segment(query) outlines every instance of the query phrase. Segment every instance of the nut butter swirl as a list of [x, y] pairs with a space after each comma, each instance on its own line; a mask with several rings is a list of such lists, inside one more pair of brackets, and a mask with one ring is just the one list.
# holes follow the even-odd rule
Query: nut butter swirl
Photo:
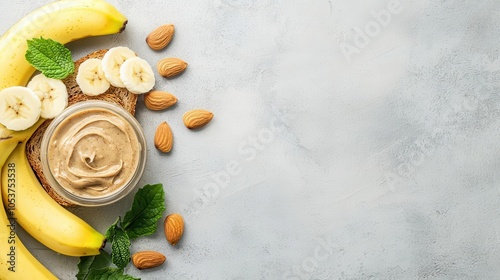
[[139, 162], [140, 145], [134, 130], [128, 122], [118, 115], [106, 109], [88, 109], [69, 116], [59, 125], [52, 136], [47, 153], [50, 168], [54, 177], [63, 188], [76, 195], [93, 197], [102, 196], [113, 192], [124, 186], [133, 177]]

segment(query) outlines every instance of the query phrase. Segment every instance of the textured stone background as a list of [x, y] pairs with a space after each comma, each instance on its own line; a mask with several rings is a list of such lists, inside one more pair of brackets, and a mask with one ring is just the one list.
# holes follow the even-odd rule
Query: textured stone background
[[[154, 236], [133, 241], [132, 250], [157, 249], [168, 257], [166, 266], [149, 271], [139, 271], [130, 266], [126, 272], [145, 279], [495, 279], [500, 275], [500, 194], [500, 117], [499, 83], [500, 1], [379, 1], [301, 0], [127, 1], [109, 0], [130, 18], [124, 34], [88, 39], [68, 44], [76, 58], [97, 49], [123, 45], [130, 47], [152, 64], [169, 55], [189, 61], [188, 71], [172, 81], [158, 77], [157, 88], [173, 92], [180, 100], [176, 107], [161, 113], [148, 111], [140, 100], [137, 114], [150, 144], [146, 172], [140, 184], [163, 182], [167, 195], [167, 213], [179, 212], [186, 217], [185, 237], [176, 249], [167, 245], [161, 229]], [[76, 272], [77, 259], [56, 255], [20, 231], [21, 237], [41, 260], [62, 279], [71, 279]], [[132, 199], [131, 195], [113, 206], [73, 210], [102, 231], [127, 210]], [[34, 8], [51, 1], [38, 0], [0, 3], [0, 34]], [[166, 23], [176, 24], [176, 34], [170, 46], [162, 52], [152, 52], [143, 41], [153, 28]], [[215, 118], [209, 126], [198, 132], [189, 131], [182, 126], [181, 115], [196, 106], [214, 111]], [[174, 151], [163, 156], [151, 145], [155, 126], [164, 120], [171, 124], [175, 137]]]

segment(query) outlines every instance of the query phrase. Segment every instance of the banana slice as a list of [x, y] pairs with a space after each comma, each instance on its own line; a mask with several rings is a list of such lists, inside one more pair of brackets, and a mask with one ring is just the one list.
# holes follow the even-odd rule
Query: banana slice
[[155, 78], [154, 73], [151, 67], [147, 61], [138, 57], [133, 57], [125, 61], [120, 68], [120, 78], [121, 80], [129, 91], [135, 94], [140, 94], [149, 92], [153, 88], [155, 84]]
[[67, 89], [65, 85], [61, 80], [49, 78], [43, 74], [39, 74], [34, 77], [30, 81], [27, 86], [29, 88], [35, 92], [39, 98], [41, 102], [41, 117], [47, 119], [52, 119], [58, 115], [67, 107], [68, 103], [68, 94]]
[[76, 79], [79, 86], [83, 93], [90, 96], [94, 96], [99, 95], [105, 92], [109, 89], [110, 85], [109, 81], [106, 78], [102, 69], [102, 60], [100, 59], [93, 58], [85, 61], [79, 66], [78, 73]]
[[132, 58], [137, 56], [134, 51], [126, 47], [115, 47], [108, 50], [102, 59], [102, 68], [106, 78], [112, 86], [124, 88], [125, 86], [120, 78], [120, 67], [127, 59]]
[[36, 123], [40, 117], [41, 113], [41, 102], [36, 93], [32, 90], [26, 87], [16, 86], [6, 88], [0, 91], [0, 123], [11, 130], [18, 131], [24, 130], [30, 127]]

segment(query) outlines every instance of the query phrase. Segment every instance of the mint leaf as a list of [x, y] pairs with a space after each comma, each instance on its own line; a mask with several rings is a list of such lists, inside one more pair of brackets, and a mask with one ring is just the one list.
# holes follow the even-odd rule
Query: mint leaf
[[124, 274], [122, 270], [121, 269], [111, 268], [106, 268], [108, 269], [92, 270], [86, 279], [87, 280], [140, 280], [140, 278], [136, 278], [129, 275]]
[[64, 79], [70, 74], [74, 72], [75, 68], [74, 63], [72, 59], [70, 50], [68, 49], [62, 44], [51, 39], [45, 39], [41, 37], [39, 38], [34, 38], [27, 41], [28, 47], [25, 57], [28, 62], [47, 77], [57, 79]]
[[[130, 239], [151, 234], [156, 231], [158, 219], [162, 217], [163, 212], [165, 209], [165, 196], [162, 184], [155, 185], [147, 185], [137, 191], [134, 199], [131, 210], [126, 213], [122, 221], [120, 216], [107, 230], [105, 235], [108, 242], [111, 243], [111, 256], [105, 251], [101, 249], [101, 254], [97, 256], [81, 257], [78, 266], [79, 271], [76, 276], [78, 280], [141, 280], [123, 273], [123, 269], [127, 266], [130, 261], [130, 248], [131, 244]], [[112, 262], [117, 268], [111, 266]]]
[[130, 240], [126, 233], [123, 229], [119, 227], [115, 227], [114, 232], [114, 239], [112, 243], [111, 249], [111, 253], [112, 261], [118, 268], [122, 269], [126, 267], [130, 261], [130, 244], [131, 246]]
[[132, 209], [126, 213], [122, 223], [122, 227], [126, 232], [130, 239], [131, 239], [152, 234], [156, 231], [158, 218], [160, 219], [165, 209], [165, 196], [162, 184], [157, 184], [153, 185], [147, 185], [142, 188], [135, 194]]
[[111, 256], [105, 251], [101, 249], [101, 254], [94, 256], [90, 256], [80, 257], [80, 260], [78, 264], [78, 272], [76, 276], [77, 280], [86, 280], [90, 274], [92, 270], [97, 270], [107, 268], [111, 263]]
[[105, 235], [107, 242], [112, 243], [114, 239], [116, 228], [118, 227], [118, 223], [121, 222], [121, 218], [119, 216], [116, 221], [109, 227], [105, 234]]

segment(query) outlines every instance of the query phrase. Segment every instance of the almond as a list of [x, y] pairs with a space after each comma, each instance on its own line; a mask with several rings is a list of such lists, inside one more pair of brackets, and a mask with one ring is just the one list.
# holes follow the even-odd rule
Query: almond
[[165, 218], [164, 225], [164, 230], [167, 241], [172, 245], [176, 245], [181, 238], [183, 234], [184, 228], [184, 223], [183, 219], [181, 215], [176, 213], [177, 214], [173, 214], [169, 215]]
[[194, 109], [196, 110], [191, 110], [187, 112], [183, 115], [183, 120], [186, 127], [190, 129], [196, 129], [204, 126], [209, 123], [212, 119], [213, 117], [213, 113], [209, 112], [209, 111], [201, 109]]
[[157, 149], [165, 153], [171, 151], [173, 144], [173, 135], [169, 125], [168, 126], [167, 122], [162, 122], [157, 128], [155, 133], [154, 140], [154, 144]]
[[166, 259], [166, 257], [162, 254], [158, 252], [154, 251], [143, 251], [133, 254], [132, 259], [134, 266], [141, 270], [144, 269], [153, 268], [158, 266], [164, 263]]
[[182, 60], [177, 58], [165, 58], [160, 60], [157, 64], [157, 69], [160, 75], [167, 78], [172, 77], [178, 75], [183, 72], [186, 68], [188, 64]]
[[164, 48], [169, 44], [173, 37], [174, 33], [174, 25], [170, 24], [166, 25], [163, 25], [159, 27], [154, 30], [147, 36], [146, 41], [149, 47], [154, 50], [160, 50]]
[[144, 100], [146, 107], [152, 110], [158, 111], [159, 110], [163, 110], [168, 108], [177, 103], [177, 98], [173, 95], [167, 92], [163, 91], [152, 91], [144, 95]]

